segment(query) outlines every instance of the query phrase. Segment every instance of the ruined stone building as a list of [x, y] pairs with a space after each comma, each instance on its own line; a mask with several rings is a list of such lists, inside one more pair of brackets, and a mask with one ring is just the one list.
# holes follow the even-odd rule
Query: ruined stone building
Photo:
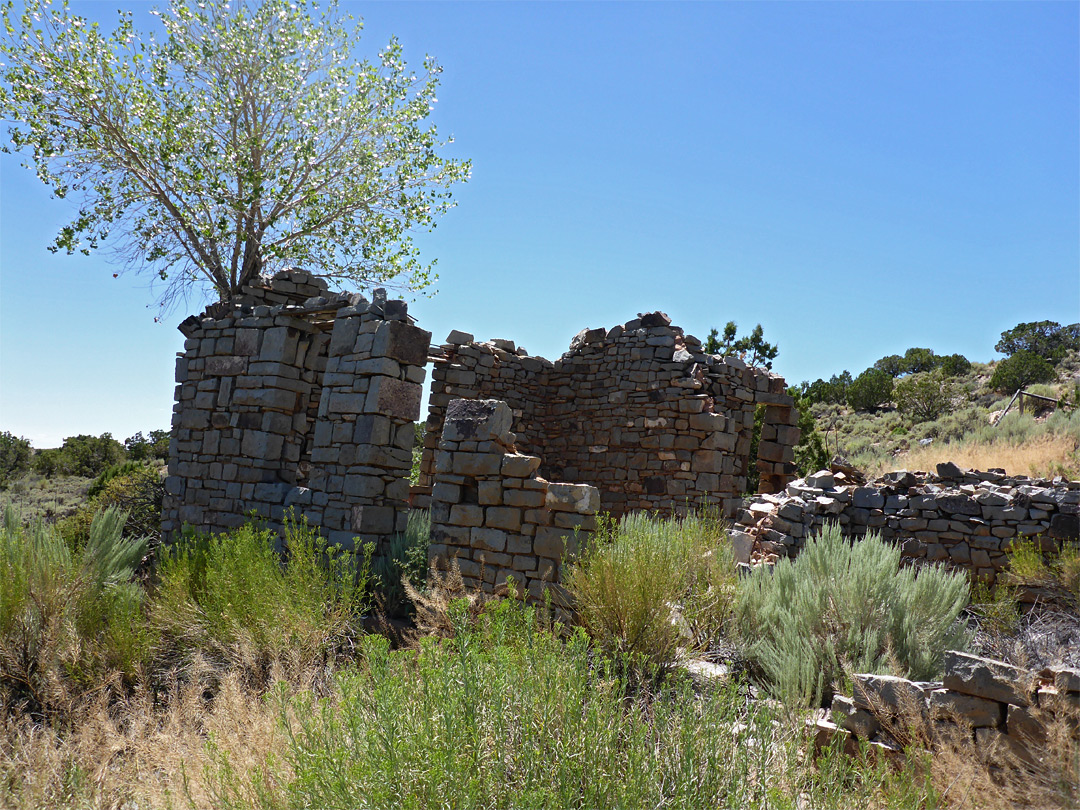
[[[328, 292], [323, 282], [295, 269], [252, 284], [239, 301], [214, 305], [180, 325], [187, 339], [177, 363], [177, 389], [162, 528], [167, 542], [186, 524], [199, 531], [218, 532], [234, 528], [254, 513], [276, 527], [290, 508], [345, 548], [357, 539], [379, 543], [404, 528], [409, 503], [433, 508], [432, 554], [459, 557], [464, 575], [490, 586], [511, 573], [528, 587], [556, 579], [565, 542], [591, 529], [595, 513], [645, 509], [661, 512], [706, 507], [734, 516], [746, 487], [755, 409], [762, 405], [764, 422], [757, 454], [762, 492], [780, 491], [794, 475], [792, 447], [797, 442], [796, 414], [781, 377], [732, 359], [712, 356], [661, 313], [648, 313], [615, 328], [582, 330], [559, 360], [530, 357], [509, 341], [478, 342], [456, 331], [439, 347], [409, 318], [405, 302]], [[426, 366], [430, 360], [433, 375], [419, 487], [408, 486], [415, 422], [419, 417]], [[486, 401], [477, 407], [457, 401]]]

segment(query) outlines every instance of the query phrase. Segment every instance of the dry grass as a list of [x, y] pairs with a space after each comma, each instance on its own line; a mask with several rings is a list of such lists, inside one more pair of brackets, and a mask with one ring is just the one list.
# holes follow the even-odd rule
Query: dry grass
[[[249, 689], [235, 676], [226, 676], [218, 682], [213, 700], [207, 700], [202, 682], [175, 687], [164, 702], [156, 706], [150, 693], [140, 692], [121, 704], [109, 706], [102, 701], [88, 706], [63, 727], [43, 726], [15, 714], [0, 719], [0, 808], [61, 808], [179, 807], [208, 808], [217, 805], [223, 756], [231, 769], [245, 774], [266, 773], [266, 762], [282, 763], [287, 741], [280, 727], [281, 702]], [[262, 780], [271, 783], [289, 775], [283, 766]]]
[[0, 493], [0, 507], [10, 504], [19, 511], [24, 521], [29, 521], [39, 517], [50, 523], [56, 522], [73, 514], [86, 503], [87, 493], [94, 479], [75, 476], [64, 476], [48, 478], [35, 473], [31, 473], [16, 481], [6, 490]]
[[879, 468], [871, 472], [875, 476], [893, 469], [934, 470], [939, 462], [951, 461], [963, 468], [986, 470], [992, 468], [1003, 468], [1009, 475], [1026, 475], [1037, 477], [1060, 475], [1075, 477], [1080, 469], [1080, 451], [1074, 436], [1057, 434], [1040, 436], [1019, 444], [1010, 442], [934, 444], [914, 449], [878, 463]]

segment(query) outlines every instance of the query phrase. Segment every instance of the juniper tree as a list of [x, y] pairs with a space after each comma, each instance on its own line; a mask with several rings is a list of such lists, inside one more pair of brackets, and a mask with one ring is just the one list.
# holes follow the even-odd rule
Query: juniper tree
[[323, 10], [307, 0], [222, 1], [171, 0], [166, 10], [153, 12], [160, 22], [161, 34], [137, 32], [130, 12], [121, 12], [113, 34], [49, 0], [27, 0], [17, 15], [10, 2], [4, 6], [0, 108], [8, 121], [12, 149], [28, 154], [28, 164], [57, 197], [80, 197], [79, 214], [59, 232], [50, 250], [74, 253], [109, 245], [123, 266], [151, 272], [162, 284], [161, 303], [206, 282], [222, 301], [231, 298], [260, 270], [293, 263], [330, 279], [422, 289], [433, 281], [432, 267], [421, 263], [409, 233], [430, 227], [451, 204], [450, 186], [468, 178], [469, 163], [444, 157], [435, 126], [424, 124], [434, 106], [440, 67], [428, 56], [418, 74], [408, 70], [399, 43], [393, 38], [374, 62], [353, 59], [362, 26], [331, 3]]

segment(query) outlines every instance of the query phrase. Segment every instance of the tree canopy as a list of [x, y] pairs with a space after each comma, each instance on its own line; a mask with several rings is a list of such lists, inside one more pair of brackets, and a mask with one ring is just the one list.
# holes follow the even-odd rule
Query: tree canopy
[[221, 300], [228, 300], [261, 270], [293, 264], [333, 280], [424, 289], [435, 279], [430, 265], [422, 264], [409, 233], [430, 227], [452, 205], [450, 186], [469, 177], [470, 163], [444, 157], [435, 126], [424, 124], [435, 104], [440, 67], [428, 56], [419, 75], [407, 69], [400, 44], [392, 38], [374, 63], [352, 59], [362, 27], [330, 2], [324, 10], [308, 0], [231, 1], [170, 0], [167, 10], [157, 12], [164, 36], [136, 31], [130, 12], [122, 12], [112, 35], [49, 0], [27, 0], [20, 15], [4, 6], [0, 103], [14, 149], [29, 154], [29, 165], [57, 197], [79, 196], [83, 204], [74, 220], [62, 229], [49, 249], [85, 252], [109, 245], [124, 266], [151, 272], [163, 285], [159, 298], [163, 305], [205, 281]]
[[1029, 352], [1048, 360], [1057, 360], [1069, 349], [1080, 350], [1080, 323], [1064, 326], [1052, 321], [1036, 322], [1022, 323], [1001, 333], [1001, 338], [995, 346], [995, 351], [1010, 357], [1020, 352]]

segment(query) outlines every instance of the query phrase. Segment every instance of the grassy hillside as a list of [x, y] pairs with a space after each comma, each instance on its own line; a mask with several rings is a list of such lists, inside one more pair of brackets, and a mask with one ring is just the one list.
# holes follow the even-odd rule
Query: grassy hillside
[[922, 421], [898, 409], [894, 400], [877, 409], [858, 411], [846, 404], [816, 403], [810, 407], [819, 431], [824, 435], [829, 454], [840, 454], [856, 467], [872, 476], [893, 469], [928, 470], [941, 461], [952, 461], [962, 466], [981, 469], [1004, 468], [1009, 474], [1080, 477], [1080, 408], [1075, 408], [1080, 380], [1080, 356], [1074, 351], [1056, 365], [1057, 382], [1025, 386], [1028, 392], [1059, 400], [1061, 405], [1026, 403], [1022, 414], [1015, 403], [1007, 415], [1000, 417], [1012, 397], [992, 390], [989, 383], [997, 364], [973, 363], [969, 372], [950, 379], [954, 391], [948, 406], [938, 418]]

